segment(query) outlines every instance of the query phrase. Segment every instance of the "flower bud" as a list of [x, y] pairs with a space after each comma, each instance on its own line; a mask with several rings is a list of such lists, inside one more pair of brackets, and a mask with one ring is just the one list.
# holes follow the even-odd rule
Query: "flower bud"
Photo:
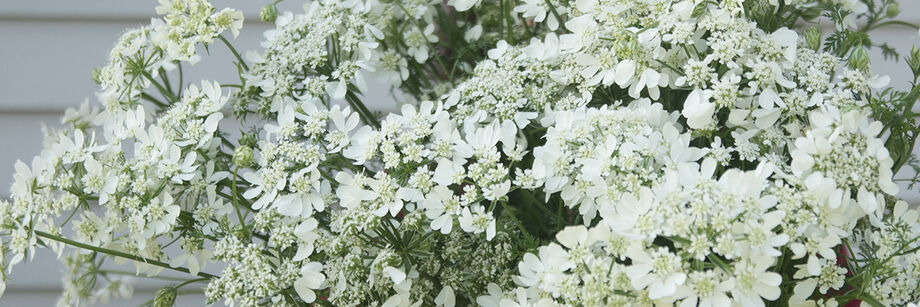
[[238, 142], [239, 142], [240, 145], [245, 146], [252, 147], [256, 147], [257, 143], [256, 141], [257, 139], [255, 134], [251, 133], [243, 133]]
[[169, 307], [174, 306], [176, 298], [177, 293], [177, 289], [173, 287], [166, 287], [161, 289], [156, 292], [155, 297], [153, 301], [153, 306], [158, 307]]
[[260, 17], [262, 21], [272, 23], [276, 20], [278, 13], [277, 8], [274, 3], [269, 3], [262, 7], [260, 13]]
[[251, 166], [253, 162], [253, 152], [251, 147], [245, 145], [241, 145], [234, 150], [233, 159], [233, 163], [239, 167], [245, 168]]
[[906, 59], [906, 61], [909, 66], [915, 77], [920, 76], [920, 48], [914, 46], [909, 55]]
[[864, 71], [868, 70], [869, 66], [869, 57], [864, 47], [859, 47], [852, 50], [848, 61], [849, 68], [856, 70]]
[[97, 84], [101, 84], [101, 78], [100, 80], [101, 74], [101, 68], [99, 67], [97, 67], [92, 69], [91, 74], [92, 80]]
[[812, 27], [805, 31], [805, 39], [807, 47], [811, 49], [816, 51], [820, 50], [822, 43], [823, 36], [823, 32], [816, 27]]
[[899, 15], [900, 11], [898, 2], [893, 2], [887, 6], [886, 11], [886, 16], [889, 18], [893, 18]]

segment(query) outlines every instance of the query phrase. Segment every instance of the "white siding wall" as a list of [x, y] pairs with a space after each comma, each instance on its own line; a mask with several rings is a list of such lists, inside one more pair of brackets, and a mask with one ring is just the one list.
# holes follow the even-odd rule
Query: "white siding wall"
[[[0, 198], [8, 195], [8, 187], [12, 180], [13, 164], [17, 159], [28, 162], [42, 148], [41, 125], [54, 127], [65, 108], [79, 105], [85, 98], [94, 103], [95, 86], [90, 79], [90, 70], [104, 63], [108, 50], [125, 29], [147, 23], [153, 14], [156, 0], [0, 0], [0, 108]], [[18, 266], [12, 273], [13, 280], [0, 302], [0, 306], [44, 306], [53, 305], [60, 290], [60, 267], [49, 252], [41, 251], [34, 262]], [[234, 43], [240, 51], [257, 49], [263, 31], [271, 27], [258, 21], [258, 10], [268, 0], [212, 0], [216, 7], [232, 7], [244, 10], [247, 22], [242, 34]], [[231, 55], [222, 45], [216, 44], [210, 49], [215, 57], [209, 57], [192, 68], [188, 80], [212, 79], [232, 81], [233, 72]], [[917, 31], [901, 28], [889, 28], [878, 31], [874, 37], [888, 42], [903, 52], [919, 42]], [[876, 71], [891, 75], [895, 87], [904, 88], [910, 74], [905, 67], [882, 61], [877, 53], [874, 58]], [[920, 0], [902, 0], [902, 18], [916, 23], [920, 21]], [[137, 305], [148, 299], [155, 285], [141, 282], [135, 299], [129, 302], [112, 302], [112, 306]], [[395, 110], [392, 100], [385, 99], [370, 102], [373, 109]], [[203, 304], [200, 295], [180, 299], [180, 305], [193, 306]], [[299, 10], [300, 1], [288, 0], [282, 3], [282, 9]], [[901, 193], [917, 203], [920, 197], [916, 190]], [[378, 84], [375, 91], [384, 91], [386, 87]]]

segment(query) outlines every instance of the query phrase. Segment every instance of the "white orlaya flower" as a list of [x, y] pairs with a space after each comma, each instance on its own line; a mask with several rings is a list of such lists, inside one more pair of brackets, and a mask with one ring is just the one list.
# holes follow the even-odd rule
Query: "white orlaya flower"
[[301, 275], [294, 283], [294, 288], [299, 297], [306, 303], [312, 303], [316, 298], [315, 290], [321, 289], [325, 281], [326, 277], [322, 272], [324, 267], [318, 262], [309, 262], [301, 267]]
[[485, 232], [487, 240], [491, 240], [496, 234], [496, 223], [494, 218], [490, 213], [486, 213], [484, 207], [480, 205], [474, 205], [472, 211], [470, 210], [470, 206], [464, 207], [459, 218], [459, 223], [462, 229], [466, 232], [477, 234]]
[[456, 303], [456, 298], [453, 289], [449, 286], [444, 286], [434, 300], [435, 306], [454, 307]]
[[486, 288], [486, 294], [476, 297], [476, 303], [483, 307], [500, 307], [500, 302], [505, 296], [505, 294], [501, 287], [491, 281]]
[[[526, 289], [519, 287], [513, 291], [513, 297], [505, 297], [501, 298], [497, 306], [504, 307], [543, 307], [558, 306], [558, 304], [549, 298], [544, 298], [537, 300], [532, 300], [528, 294], [534, 291], [528, 292]], [[486, 305], [482, 306], [486, 307]]]
[[[593, 230], [594, 226], [590, 231], [586, 226], [580, 225], [575, 226], [568, 226], [557, 233], [555, 237], [558, 242], [564, 247], [569, 250], [579, 249], [578, 248], [590, 246], [596, 242], [598, 238], [595, 237], [598, 232]], [[602, 229], [606, 229], [606, 226], [602, 225], [595, 228]], [[584, 261], [584, 259], [571, 259], [573, 262], [578, 261]]]
[[454, 184], [460, 184], [466, 176], [466, 170], [464, 166], [466, 164], [466, 160], [462, 158], [456, 158], [452, 161], [447, 159], [439, 159], [433, 175], [432, 180], [440, 185], [448, 186]]
[[501, 139], [501, 129], [498, 122], [494, 121], [483, 127], [479, 127], [467, 120], [467, 124], [464, 125], [465, 138], [466, 144], [459, 144], [454, 148], [462, 157], [467, 153], [477, 153], [486, 152], [494, 150]]
[[731, 306], [732, 301], [727, 294], [734, 286], [733, 280], [725, 280], [713, 270], [700, 271], [690, 273], [686, 284], [679, 287], [675, 293], [674, 297], [681, 299], [679, 307], [727, 307]]
[[545, 61], [556, 57], [561, 53], [558, 36], [554, 33], [551, 32], [546, 34], [543, 40], [536, 38], [532, 38], [529, 45], [522, 49], [523, 53], [528, 57], [537, 60]]
[[221, 217], [226, 216], [233, 210], [229, 203], [225, 203], [223, 198], [219, 198], [216, 193], [216, 185], [208, 185], [206, 188], [207, 202], [203, 204], [199, 204], [192, 216], [195, 216], [196, 221], [203, 224], [201, 228], [203, 234], [208, 235], [212, 235], [215, 231], [219, 229], [220, 225], [218, 221]]
[[362, 165], [374, 157], [382, 137], [379, 132], [368, 126], [361, 126], [351, 137], [350, 144], [342, 150], [342, 154], [347, 158], [353, 160], [355, 165]]
[[297, 113], [292, 105], [287, 103], [282, 103], [277, 116], [277, 124], [267, 124], [263, 126], [270, 139], [277, 140], [287, 139], [294, 136], [294, 135], [298, 130], [298, 124], [295, 122]]
[[533, 153], [534, 159], [532, 168], [535, 179], [542, 181], [548, 198], [549, 194], [561, 191], [570, 181], [557, 162], [560, 159], [564, 157], [559, 146], [542, 146], [534, 149]]
[[159, 159], [162, 154], [170, 148], [170, 143], [166, 138], [163, 130], [160, 126], [152, 125], [145, 131], [143, 127], [139, 127], [133, 132], [136, 139], [134, 146], [134, 151], [136, 158], [142, 159], [146, 163], [152, 164]]
[[157, 174], [158, 178], [166, 178], [177, 184], [180, 184], [185, 181], [189, 181], [197, 175], [197, 165], [196, 161], [197, 157], [197, 153], [193, 151], [188, 152], [183, 159], [181, 150], [178, 146], [172, 145], [159, 162], [157, 166]]
[[507, 153], [511, 149], [517, 147], [517, 136], [520, 130], [528, 126], [531, 120], [535, 119], [539, 115], [535, 112], [517, 112], [513, 115], [513, 119], [507, 119], [499, 121], [498, 126], [499, 141], [503, 144], [503, 151]]
[[104, 145], [95, 145], [95, 133], [92, 133], [88, 141], [82, 130], [77, 129], [73, 131], [73, 139], [69, 138], [65, 134], [61, 134], [57, 143], [51, 145], [52, 151], [62, 158], [62, 163], [74, 163], [81, 162], [96, 152], [100, 152], [105, 148]]
[[9, 244], [9, 251], [13, 256], [9, 259], [8, 268], [8, 272], [11, 272], [14, 266], [25, 259], [25, 255], [29, 254], [29, 261], [31, 261], [35, 254], [35, 247], [37, 243], [37, 236], [26, 230], [25, 227], [21, 227], [12, 231], [10, 235], [10, 242], [16, 242], [20, 244]]
[[[435, 29], [434, 24], [429, 24], [422, 32], [417, 29], [409, 30], [406, 41], [409, 46], [407, 52], [408, 54], [413, 56], [417, 63], [424, 63], [429, 57], [429, 44], [438, 42], [438, 38], [434, 33]], [[467, 0], [460, 0], [465, 1]]]
[[769, 35], [770, 39], [774, 40], [782, 50], [783, 56], [786, 61], [788, 66], [790, 66], [795, 63], [797, 56], [797, 49], [799, 37], [796, 32], [785, 27], [778, 29]]
[[318, 227], [319, 223], [315, 218], [308, 218], [296, 226], [294, 230], [294, 234], [299, 239], [298, 248], [292, 259], [294, 261], [300, 261], [306, 259], [313, 254], [315, 241], [321, 237], [316, 231]]
[[203, 94], [206, 99], [202, 100], [198, 105], [195, 111], [196, 116], [207, 116], [211, 114], [220, 112], [223, 107], [229, 99], [229, 96], [222, 96], [221, 85], [216, 81], [210, 81], [204, 80], [201, 85], [201, 94]]
[[502, 199], [510, 190], [511, 184], [510, 180], [505, 180], [500, 182], [492, 184], [482, 188], [483, 196], [486, 200], [493, 201], [498, 201]]
[[631, 282], [631, 285], [637, 290], [647, 289], [649, 298], [655, 300], [673, 295], [677, 291], [677, 287], [683, 284], [687, 277], [682, 266], [682, 259], [677, 255], [673, 254], [663, 247], [650, 253], [638, 243], [631, 245], [627, 252], [627, 256], [632, 260], [632, 264], [626, 267], [625, 271]]
[[98, 204], [105, 205], [109, 201], [111, 196], [115, 193], [118, 186], [119, 177], [114, 169], [110, 169], [106, 170], [104, 166], [91, 156], [83, 162], [86, 172], [83, 179], [84, 183], [84, 190], [91, 192], [99, 192]]
[[17, 198], [25, 200], [31, 200], [33, 193], [33, 188], [47, 183], [50, 178], [47, 178], [43, 175], [48, 169], [47, 161], [39, 156], [33, 158], [30, 169], [30, 166], [18, 159], [14, 165], [15, 172], [13, 176], [14, 181], [10, 189], [11, 195]]
[[[518, 13], [522, 13], [522, 17], [526, 19], [531, 19], [535, 22], [546, 22], [547, 27], [552, 31], [557, 31], [559, 24], [559, 20], [557, 20], [553, 14], [548, 14], [547, 5], [545, 0], [524, 0], [522, 4], [514, 7], [514, 11]], [[557, 7], [557, 13], [566, 13], [564, 12], [558, 12], [560, 10], [562, 10], [562, 6]]]
[[591, 46], [596, 42], [598, 34], [598, 24], [594, 17], [588, 13], [568, 20], [565, 24], [570, 33], [561, 35], [559, 37], [559, 44], [563, 51], [568, 52], [582, 50]]
[[667, 86], [669, 79], [669, 75], [660, 73], [652, 68], [647, 68], [640, 73], [638, 80], [632, 79], [635, 81], [631, 83], [628, 91], [630, 96], [634, 98], [639, 98], [642, 90], [647, 89], [650, 98], [655, 100], [659, 99], [660, 92], [659, 87]]
[[[327, 94], [333, 99], [338, 100], [344, 99], [347, 93], [348, 85], [353, 85], [362, 92], [367, 92], [367, 84], [364, 78], [362, 70], [374, 73], [375, 69], [371, 62], [367, 60], [358, 60], [340, 64], [339, 69], [332, 72], [332, 81], [327, 82], [326, 90]], [[354, 69], [345, 69], [352, 65]]]
[[364, 177], [362, 176], [354, 176], [346, 172], [338, 172], [335, 177], [336, 181], [340, 184], [336, 190], [336, 194], [340, 201], [340, 205], [346, 208], [353, 208], [363, 201], [369, 201], [377, 198], [377, 194], [370, 190], [365, 189], [365, 179], [359, 179]]
[[488, 58], [494, 60], [498, 60], [502, 58], [507, 52], [513, 48], [508, 42], [504, 40], [499, 40], [496, 44], [495, 48], [488, 50], [486, 54], [487, 54]]
[[243, 197], [250, 200], [262, 195], [252, 205], [252, 210], [259, 210], [274, 201], [278, 195], [278, 191], [282, 190], [287, 184], [286, 176], [278, 176], [281, 178], [276, 178], [267, 172], [276, 172], [272, 169], [263, 168], [255, 172], [247, 172], [242, 174], [242, 178], [254, 186], [243, 193]]
[[373, 76], [385, 84], [391, 84], [394, 86], [398, 86], [409, 77], [408, 64], [406, 58], [394, 52], [376, 52], [372, 54], [371, 62], [375, 68]]
[[[878, 210], [875, 215], [870, 216], [870, 221], [873, 226], [881, 229], [885, 227], [884, 223], [889, 223], [895, 225], [907, 225], [908, 227], [907, 232], [912, 233], [909, 237], [916, 237], [920, 232], [920, 212], [915, 209], [911, 209], [909, 204], [903, 200], [897, 200], [891, 211], [886, 213], [887, 210]], [[886, 219], [885, 214], [888, 214]]]
[[753, 255], [752, 257], [746, 258], [740, 258], [741, 260], [734, 265], [734, 271], [735, 287], [731, 290], [732, 298], [738, 303], [745, 307], [765, 307], [764, 300], [773, 301], [779, 298], [781, 294], [779, 286], [782, 282], [782, 276], [774, 272], [767, 271], [775, 263], [774, 258], [760, 255]]
[[462, 204], [459, 198], [448, 188], [444, 185], [436, 185], [426, 197], [422, 203], [422, 207], [425, 211], [426, 216], [431, 220], [430, 226], [434, 231], [439, 231], [443, 234], [447, 234], [451, 232], [454, 221], [454, 216], [460, 215]]
[[189, 121], [189, 123], [193, 123], [200, 126], [194, 128], [190, 126], [185, 130], [189, 134], [181, 136], [182, 140], [175, 142], [175, 144], [182, 147], [195, 144], [195, 149], [201, 148], [208, 144], [212, 140], [214, 132], [217, 131], [219, 123], [223, 118], [223, 113], [213, 113], [208, 115], [203, 122]]
[[694, 89], [687, 97], [684, 104], [681, 113], [687, 120], [687, 125], [693, 129], [700, 129], [705, 128], [712, 124], [714, 120], [715, 103], [710, 102], [710, 98], [712, 95], [711, 91], [707, 90]]
[[553, 243], [549, 243], [551, 244], [539, 247], [537, 251], [538, 256], [531, 253], [526, 253], [518, 265], [520, 275], [512, 277], [516, 284], [526, 287], [535, 287], [552, 294], [553, 297], [559, 297], [561, 284], [565, 277], [565, 271], [573, 268], [575, 264], [569, 260], [569, 255], [560, 245]]
[[383, 195], [393, 195], [392, 199], [385, 199], [381, 197], [375, 197], [380, 203], [380, 207], [373, 211], [372, 214], [380, 217], [384, 216], [388, 213], [394, 217], [403, 209], [404, 201], [408, 201], [412, 202], [421, 201], [424, 197], [421, 192], [414, 188], [402, 187], [395, 187], [383, 184], [383, 180], [369, 179], [367, 181], [367, 186], [371, 188], [371, 192], [376, 196]]
[[313, 212], [320, 212], [324, 211], [325, 207], [324, 195], [331, 194], [331, 186], [328, 181], [320, 179], [321, 175], [318, 169], [312, 169], [309, 175], [309, 179], [303, 178], [308, 169], [302, 169], [291, 176], [291, 182], [298, 180], [307, 180], [313, 183], [308, 190], [298, 191], [295, 193], [286, 194], [279, 196], [275, 202], [274, 207], [282, 215], [293, 217], [301, 216], [306, 217], [311, 216]]
[[167, 193], [163, 193], [158, 197], [152, 199], [148, 205], [142, 208], [139, 216], [148, 217], [153, 217], [158, 219], [145, 220], [142, 224], [145, 225], [144, 237], [148, 238], [165, 233], [175, 224], [180, 212], [179, 206], [174, 204], [172, 196]]
[[480, 1], [481, 0], [449, 0], [447, 4], [453, 6], [457, 11], [461, 12], [466, 11], [470, 9]]
[[464, 40], [467, 42], [471, 42], [469, 43], [479, 40], [481, 37], [483, 32], [483, 28], [481, 24], [477, 24], [472, 27], [471, 27], [464, 32]]
[[395, 283], [393, 287], [396, 293], [388, 298], [380, 307], [415, 307], [420, 306], [425, 301], [421, 300], [414, 301], [411, 297], [410, 292], [413, 280], [409, 279], [404, 282], [399, 283]]
[[829, 289], [838, 290], [843, 287], [845, 280], [845, 275], [848, 271], [847, 269], [838, 265], [836, 260], [826, 259], [821, 259], [817, 271], [810, 268], [805, 268], [809, 265], [794, 265], [797, 269], [793, 276], [797, 283], [793, 290], [793, 295], [789, 301], [803, 302], [813, 294], [817, 288], [822, 295], [826, 295]]
[[205, 267], [207, 262], [211, 259], [211, 251], [207, 249], [199, 249], [197, 250], [183, 250], [182, 254], [172, 259], [169, 264], [172, 268], [183, 267], [187, 267], [190, 274], [197, 275]]
[[[91, 211], [84, 211], [82, 214], [82, 219], [79, 223], [75, 223], [73, 228], [77, 241], [84, 242], [97, 246], [103, 246], [109, 242], [114, 227], [106, 224], [111, 224], [104, 221]], [[111, 218], [111, 216], [107, 216], [106, 218]]]
[[837, 255], [835, 250], [842, 242], [838, 236], [832, 233], [824, 235], [816, 233], [812, 233], [805, 238], [805, 242], [796, 242], [789, 244], [789, 249], [793, 252], [792, 259], [801, 259], [807, 255], [806, 267], [811, 275], [817, 275], [820, 268], [820, 259], [830, 259], [836, 261]]
[[785, 234], [777, 234], [772, 230], [777, 226], [782, 223], [786, 212], [777, 210], [764, 214], [762, 218], [762, 222], [753, 221], [743, 224], [739, 223], [735, 225], [735, 233], [745, 235], [752, 254], [761, 254], [773, 257], [778, 257], [783, 254], [777, 248], [785, 245], [789, 240], [789, 236]]

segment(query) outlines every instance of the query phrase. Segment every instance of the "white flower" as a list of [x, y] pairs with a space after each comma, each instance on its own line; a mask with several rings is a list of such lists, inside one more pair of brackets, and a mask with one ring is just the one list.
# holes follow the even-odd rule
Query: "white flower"
[[280, 175], [277, 170], [264, 168], [256, 172], [247, 172], [242, 175], [243, 178], [254, 186], [243, 193], [243, 197], [250, 200], [262, 195], [252, 205], [253, 210], [258, 210], [273, 202], [277, 196], [279, 191], [287, 185], [287, 181], [285, 177]]
[[421, 206], [425, 209], [426, 216], [431, 220], [430, 226], [434, 230], [439, 231], [443, 234], [447, 234], [451, 232], [453, 226], [454, 216], [460, 215], [462, 206], [459, 197], [455, 196], [453, 192], [444, 185], [436, 185], [426, 197]]
[[52, 150], [59, 156], [61, 156], [64, 163], [72, 163], [81, 162], [96, 152], [102, 151], [104, 147], [99, 145], [95, 145], [95, 134], [92, 134], [89, 140], [86, 139], [82, 130], [77, 129], [73, 131], [73, 139], [68, 138], [65, 134], [60, 135], [58, 143], [52, 145]]
[[146, 229], [143, 235], [147, 238], [165, 233], [175, 225], [180, 212], [179, 206], [173, 203], [173, 199], [168, 193], [164, 193], [157, 197], [151, 200], [149, 204], [141, 209], [140, 216], [145, 219], [142, 223], [146, 225]]
[[732, 297], [743, 306], [748, 307], [756, 306], [759, 307], [765, 306], [763, 299], [771, 301], [778, 299], [781, 293], [779, 286], [782, 281], [782, 277], [778, 273], [767, 271], [768, 268], [774, 264], [774, 258], [763, 256], [752, 256], [750, 259], [744, 258], [739, 262], [734, 264], [735, 269], [733, 273], [735, 280], [735, 287], [731, 291]]
[[571, 262], [567, 253], [562, 247], [554, 243], [550, 243], [549, 245], [538, 248], [538, 256], [531, 253], [525, 254], [518, 266], [520, 275], [514, 277], [515, 281], [523, 286], [530, 287], [534, 286], [553, 295], [556, 298], [559, 294], [559, 288], [564, 277], [564, 272], [574, 267], [574, 263]]
[[180, 241], [184, 253], [172, 259], [169, 263], [171, 267], [178, 267], [187, 266], [190, 274], [197, 275], [205, 266], [206, 262], [210, 260], [211, 255], [211, 251], [202, 248], [201, 243], [196, 239], [182, 238]]
[[301, 277], [294, 282], [294, 288], [300, 298], [307, 303], [312, 303], [316, 298], [314, 291], [315, 290], [321, 289], [326, 277], [322, 272], [323, 268], [322, 264], [315, 262], [311, 262], [302, 266], [300, 273], [301, 273]]
[[[524, 0], [524, 3], [513, 8], [515, 12], [521, 13], [523, 18], [531, 19], [535, 22], [542, 22], [546, 21], [548, 28], [552, 31], [557, 31], [559, 24], [559, 22], [553, 14], [548, 14], [548, 9], [545, 0]], [[561, 6], [556, 8], [558, 13], [565, 13]]]
[[649, 253], [645, 249], [638, 245], [632, 245], [627, 253], [628, 257], [632, 260], [632, 264], [626, 267], [626, 273], [631, 281], [632, 286], [639, 291], [647, 288], [649, 294], [649, 298], [655, 300], [673, 295], [677, 291], [677, 287], [683, 284], [686, 280], [687, 276], [684, 270], [681, 257], [671, 253], [666, 248], [662, 247]]
[[588, 14], [569, 19], [565, 24], [566, 28], [572, 33], [564, 34], [559, 36], [559, 46], [565, 51], [577, 51], [591, 46], [597, 41], [597, 32], [598, 24], [592, 15]]
[[449, 0], [447, 4], [453, 6], [456, 10], [461, 12], [469, 10], [471, 8], [479, 2], [479, 0]]
[[681, 298], [680, 307], [724, 307], [731, 306], [732, 301], [727, 294], [734, 286], [733, 281], [729, 280], [725, 280], [713, 270], [700, 271], [690, 273], [686, 284], [678, 288], [675, 296]]
[[362, 201], [367, 201], [375, 199], [378, 196], [372, 191], [364, 189], [365, 179], [362, 174], [356, 175], [354, 176], [345, 172], [338, 172], [335, 177], [336, 181], [338, 181], [340, 185], [336, 192], [336, 194], [339, 198], [343, 207], [348, 208], [354, 207]]
[[466, 232], [475, 233], [477, 234], [485, 231], [487, 240], [491, 240], [496, 234], [496, 223], [494, 218], [491, 214], [484, 212], [485, 208], [480, 205], [474, 205], [471, 213], [470, 207], [464, 207], [459, 218], [460, 227]]
[[104, 205], [108, 203], [111, 196], [115, 193], [118, 186], [119, 177], [115, 170], [111, 169], [106, 170], [105, 167], [93, 158], [90, 157], [84, 161], [84, 166], [86, 169], [86, 173], [83, 178], [84, 188], [85, 191], [91, 193], [99, 193], [98, 201], [100, 205]]
[[184, 181], [190, 181], [197, 173], [197, 163], [196, 165], [197, 153], [193, 151], [188, 152], [183, 159], [181, 150], [178, 146], [172, 145], [162, 158], [157, 166], [158, 177], [170, 179], [174, 183], [180, 184]]
[[[421, 32], [416, 28], [409, 30], [406, 35], [406, 43], [409, 47], [407, 52], [419, 63], [423, 63], [429, 58], [429, 44], [437, 42], [438, 38], [434, 33], [435, 28], [433, 24], [429, 24], [424, 30], [424, 32]], [[459, 2], [470, 2], [470, 0], [456, 0]]]
[[453, 307], [455, 306], [455, 301], [456, 301], [453, 289], [449, 286], [444, 286], [436, 297], [434, 301], [436, 306]]
[[325, 210], [325, 204], [324, 195], [331, 194], [331, 188], [329, 182], [325, 180], [320, 180], [321, 175], [319, 171], [314, 169], [307, 174], [308, 169], [305, 168], [291, 175], [290, 182], [292, 189], [297, 189], [295, 193], [287, 194], [279, 196], [276, 201], [274, 206], [280, 214], [293, 217], [300, 216], [306, 217], [312, 215], [313, 211], [320, 212]]
[[708, 101], [712, 94], [710, 92], [697, 89], [694, 89], [688, 96], [684, 103], [683, 109], [681, 113], [687, 120], [687, 124], [690, 128], [697, 129], [707, 128], [713, 122], [714, 118], [715, 104]]

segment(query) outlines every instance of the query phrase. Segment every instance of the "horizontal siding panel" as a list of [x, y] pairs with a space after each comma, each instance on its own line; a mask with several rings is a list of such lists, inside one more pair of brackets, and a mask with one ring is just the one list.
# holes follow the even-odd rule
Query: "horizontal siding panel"
[[7, 198], [9, 194], [9, 188], [13, 181], [14, 165], [15, 161], [20, 160], [30, 164], [33, 157], [41, 151], [43, 141], [42, 124], [52, 127], [56, 127], [62, 114], [38, 114], [20, 113], [16, 114], [0, 113], [0, 141], [3, 145], [0, 151], [0, 198]]
[[[90, 70], [105, 63], [108, 51], [125, 29], [145, 24], [155, 14], [156, 0], [60, 0], [10, 1], [0, 4], [0, 41], [4, 42], [0, 52], [0, 104], [0, 140], [5, 145], [0, 148], [0, 198], [7, 198], [15, 160], [31, 161], [32, 157], [40, 152], [42, 145], [42, 123], [55, 128], [64, 109], [79, 105], [86, 97], [94, 104], [96, 87], [90, 79]], [[34, 262], [21, 264], [14, 269], [0, 306], [52, 306], [60, 293], [62, 267], [48, 250], [39, 250]], [[247, 19], [246, 26], [234, 44], [240, 51], [260, 49], [261, 33], [272, 26], [258, 21], [258, 11], [269, 0], [211, 0], [217, 8], [230, 7], [242, 9]], [[236, 82], [232, 55], [219, 43], [211, 49], [213, 55], [187, 70], [186, 80], [196, 82], [201, 79], [211, 79], [226, 82]], [[919, 42], [917, 31], [899, 27], [887, 27], [873, 33], [874, 40], [888, 42], [903, 53]], [[873, 51], [874, 71], [892, 76], [892, 86], [903, 89], [911, 76], [905, 65], [882, 61], [880, 52]], [[369, 108], [391, 112], [396, 109], [394, 101], [385, 95], [388, 86], [371, 81]], [[105, 306], [136, 306], [150, 299], [156, 284], [149, 281], [139, 281], [137, 294], [129, 301], [114, 301]], [[902, 19], [920, 23], [920, 1], [903, 0], [901, 4]], [[199, 295], [179, 297], [177, 306], [202, 306], [203, 298]], [[920, 193], [902, 186], [899, 195], [914, 204], [920, 203]], [[300, 11], [302, 1], [288, 0], [280, 4], [282, 10]], [[897, 178], [911, 177], [909, 169], [903, 174], [897, 174]]]
[[[49, 18], [105, 20], [110, 19], [132, 19], [147, 20], [156, 14], [155, 9], [159, 2], [155, 0], [39, 0], [37, 1], [4, 1], [2, 10], [0, 10], [0, 19], [27, 19], [32, 18], [45, 19]], [[244, 12], [246, 19], [257, 21], [262, 6], [270, 2], [267, 0], [211, 0], [210, 2], [216, 9], [231, 8], [238, 9]], [[278, 5], [280, 10], [300, 10], [302, 1], [284, 1]]]
[[[98, 89], [91, 79], [91, 70], [105, 64], [109, 51], [126, 28], [137, 27], [142, 22], [52, 22], [30, 21], [0, 21], [0, 41], [11, 42], [0, 49], [0, 56], [3, 60], [3, 67], [0, 71], [0, 88], [5, 94], [0, 97], [0, 111], [19, 110], [62, 110], [67, 107], [78, 105], [86, 98], [95, 101], [94, 92]], [[212, 56], [204, 56], [203, 60], [195, 65], [186, 67], [186, 80], [213, 79], [226, 82], [235, 80], [234, 57], [221, 43], [217, 42], [210, 48]], [[268, 24], [249, 24], [232, 43], [240, 51], [257, 50], [264, 31], [270, 28]]]

